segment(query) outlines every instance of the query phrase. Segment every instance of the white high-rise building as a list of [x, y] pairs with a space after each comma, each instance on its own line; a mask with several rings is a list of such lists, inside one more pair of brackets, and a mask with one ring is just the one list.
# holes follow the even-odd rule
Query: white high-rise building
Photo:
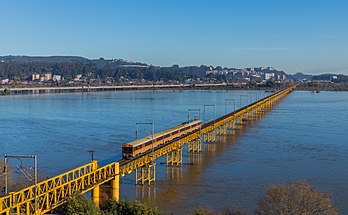
[[275, 74], [273, 73], [265, 73], [265, 80], [270, 80], [268, 79], [274, 78]]

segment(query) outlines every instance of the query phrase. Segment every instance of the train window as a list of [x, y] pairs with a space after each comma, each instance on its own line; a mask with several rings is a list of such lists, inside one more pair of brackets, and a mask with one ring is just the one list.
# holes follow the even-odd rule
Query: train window
[[169, 134], [167, 134], [163, 137], [166, 138], [167, 138], [171, 135]]
[[148, 146], [152, 144], [152, 140], [147, 142], [146, 141], [145, 146]]
[[155, 140], [157, 141], [159, 141], [163, 140], [163, 136], [159, 137]]
[[142, 145], [138, 145], [140, 146], [136, 146], [134, 149], [134, 150], [138, 150], [142, 148]]
[[172, 134], [174, 135], [178, 133], [180, 131], [178, 130], [174, 131]]
[[181, 132], [185, 131], [185, 128], [181, 128], [183, 129], [180, 129], [180, 133]]
[[132, 152], [132, 148], [128, 147], [123, 147], [123, 152]]

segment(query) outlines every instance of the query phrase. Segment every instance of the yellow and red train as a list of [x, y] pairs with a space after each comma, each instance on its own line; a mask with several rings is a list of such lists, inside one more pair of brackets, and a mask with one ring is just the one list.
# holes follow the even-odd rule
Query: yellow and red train
[[193, 120], [195, 121], [186, 122], [173, 128], [165, 130], [154, 135], [154, 141], [152, 141], [152, 135], [139, 139], [129, 143], [125, 144], [122, 145], [122, 154], [123, 158], [126, 158], [135, 157], [144, 153], [158, 146], [163, 145], [168, 142], [178, 137], [197, 131], [201, 128], [202, 124], [201, 120]]

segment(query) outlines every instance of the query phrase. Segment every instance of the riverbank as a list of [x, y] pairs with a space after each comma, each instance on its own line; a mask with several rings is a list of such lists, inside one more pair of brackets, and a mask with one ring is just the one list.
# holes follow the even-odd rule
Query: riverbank
[[120, 91], [143, 90], [204, 90], [275, 90], [280, 89], [287, 86], [283, 85], [278, 85], [275, 87], [266, 86], [250, 85], [239, 85], [222, 83], [214, 84], [178, 84], [156, 85], [131, 85], [101, 86], [82, 86], [60, 87], [48, 87], [44, 86], [40, 87], [8, 87], [0, 88], [0, 94], [5, 95], [16, 95], [31, 94], [54, 93], [80, 92], [112, 91]]
[[344, 82], [342, 83], [324, 82], [305, 82], [300, 84], [299, 84], [296, 89], [296, 90], [307, 91], [344, 91], [348, 91], [348, 83]]

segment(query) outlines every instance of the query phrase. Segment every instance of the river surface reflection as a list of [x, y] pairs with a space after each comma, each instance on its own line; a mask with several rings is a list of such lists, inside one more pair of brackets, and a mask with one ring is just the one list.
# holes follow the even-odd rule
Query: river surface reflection
[[[346, 166], [348, 162], [348, 142], [346, 130], [348, 126], [348, 92], [327, 92], [315, 93], [295, 91], [282, 100], [272, 111], [223, 137], [214, 143], [205, 144], [203, 153], [191, 154], [184, 150], [184, 164], [181, 168], [175, 167], [165, 167], [163, 158], [157, 161], [157, 173], [156, 184], [151, 186], [134, 186], [135, 178], [132, 174], [121, 179], [121, 197], [136, 198], [150, 203], [170, 213], [180, 214], [200, 206], [216, 209], [231, 208], [238, 208], [250, 213], [255, 209], [257, 200], [265, 187], [274, 183], [284, 183], [295, 180], [309, 180], [317, 189], [332, 193], [335, 203], [342, 214], [348, 213], [346, 202], [348, 198], [348, 173]], [[201, 108], [205, 105], [216, 104], [216, 116], [225, 115], [225, 107], [229, 111], [233, 111], [233, 104], [225, 105], [225, 99], [235, 99], [238, 107], [240, 103], [240, 95], [250, 95], [254, 101], [257, 96], [265, 96], [264, 92], [250, 91], [127, 91], [123, 92], [107, 92], [76, 94], [49, 94], [22, 96], [0, 97], [1, 106], [0, 125], [0, 153], [38, 154], [40, 171], [48, 175], [54, 175], [88, 162], [90, 157], [86, 150], [94, 150], [96, 159], [102, 164], [121, 158], [121, 144], [135, 139], [135, 122], [140, 121], [155, 121], [156, 131], [174, 126], [187, 120], [187, 108]], [[207, 119], [213, 119], [213, 110], [207, 110]], [[242, 96], [242, 105], [247, 104], [246, 97]]]

